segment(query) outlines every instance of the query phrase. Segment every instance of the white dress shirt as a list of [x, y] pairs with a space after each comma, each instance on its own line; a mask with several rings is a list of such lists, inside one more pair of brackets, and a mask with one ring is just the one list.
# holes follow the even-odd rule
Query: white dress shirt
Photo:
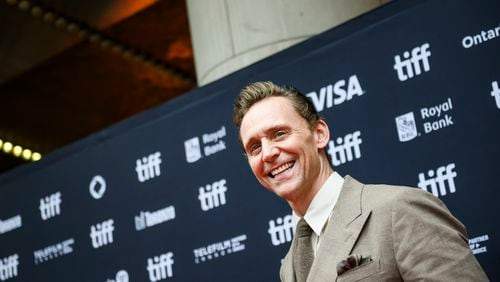
[[[336, 172], [333, 172], [317, 193], [311, 202], [304, 216], [304, 220], [307, 222], [313, 231], [311, 238], [315, 256], [321, 242], [322, 236], [338, 199], [344, 180], [345, 179]], [[296, 225], [301, 218], [293, 211], [294, 224]]]

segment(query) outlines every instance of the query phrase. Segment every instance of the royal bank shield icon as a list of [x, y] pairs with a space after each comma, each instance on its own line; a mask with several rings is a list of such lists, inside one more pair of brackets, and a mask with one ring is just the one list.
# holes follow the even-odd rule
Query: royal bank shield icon
[[406, 142], [411, 140], [418, 136], [417, 127], [416, 129], [416, 124], [413, 112], [409, 112], [409, 113], [404, 114], [395, 118], [399, 139], [400, 142]]

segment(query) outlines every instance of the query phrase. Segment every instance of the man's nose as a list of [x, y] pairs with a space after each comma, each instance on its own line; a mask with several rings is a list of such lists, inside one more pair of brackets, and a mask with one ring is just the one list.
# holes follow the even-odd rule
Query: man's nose
[[272, 143], [274, 142], [266, 141], [262, 141], [262, 145], [261, 143], [262, 149], [262, 157], [263, 161], [268, 162], [270, 162], [274, 160], [279, 154], [279, 149]]

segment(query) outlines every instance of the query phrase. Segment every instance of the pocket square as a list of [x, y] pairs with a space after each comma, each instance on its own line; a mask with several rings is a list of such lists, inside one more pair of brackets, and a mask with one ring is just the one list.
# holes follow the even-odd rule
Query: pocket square
[[337, 265], [337, 275], [339, 276], [346, 272], [347, 271], [360, 266], [367, 262], [372, 261], [371, 256], [363, 256], [358, 254], [354, 254], [349, 256], [345, 259], [340, 261]]

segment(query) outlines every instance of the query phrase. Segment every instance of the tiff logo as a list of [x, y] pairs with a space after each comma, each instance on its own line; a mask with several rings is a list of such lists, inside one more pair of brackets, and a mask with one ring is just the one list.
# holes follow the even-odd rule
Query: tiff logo
[[152, 258], [147, 258], [147, 269], [149, 276], [150, 281], [153, 282], [165, 279], [169, 276], [169, 278], [173, 276], [173, 271], [172, 266], [174, 263], [173, 255], [172, 251], [167, 253], [156, 256]]
[[60, 214], [60, 206], [62, 201], [61, 198], [61, 193], [59, 192], [55, 192], [57, 193], [52, 194], [41, 199], [40, 198], [40, 203], [39, 208], [41, 213], [41, 217], [44, 221], [45, 220], [49, 219], [55, 216]]
[[91, 241], [93, 248], [99, 248], [105, 245], [113, 243], [114, 219], [111, 219], [104, 221], [101, 223], [97, 223], [96, 225], [92, 225], [90, 235]]
[[361, 158], [360, 144], [362, 143], [362, 139], [360, 137], [361, 134], [360, 131], [356, 131], [343, 137], [337, 137], [336, 142], [332, 140], [329, 143], [329, 147], [327, 152], [330, 156], [334, 166], [337, 166], [353, 160]]
[[283, 217], [279, 217], [275, 220], [269, 220], [269, 227], [268, 232], [271, 237], [271, 241], [274, 246], [276, 246], [292, 241], [292, 238], [294, 230], [294, 226], [292, 218], [292, 215], [287, 215]]
[[492, 84], [492, 89], [491, 96], [493, 96], [496, 102], [496, 107], [500, 109], [500, 89], [497, 81], [493, 81]]
[[34, 261], [35, 265], [41, 263], [45, 262], [49, 260], [57, 258], [64, 255], [69, 254], [73, 252], [73, 245], [75, 241], [73, 238], [71, 238], [53, 245], [51, 245], [46, 247], [42, 249], [34, 251], [33, 256], [34, 254]]
[[[434, 170], [430, 170], [426, 173], [428, 178], [427, 180], [423, 172], [418, 174], [419, 181], [417, 186], [426, 191], [430, 188], [432, 193], [437, 197], [447, 195], [447, 185], [450, 193], [455, 193], [456, 191], [454, 179], [457, 175], [456, 171], [454, 171], [455, 167], [454, 163], [447, 164], [449, 165], [438, 167], [435, 172]], [[445, 184], [448, 183], [448, 185]]]
[[225, 178], [220, 180], [215, 182], [211, 184], [208, 184], [199, 188], [199, 194], [198, 199], [200, 200], [201, 208], [204, 212], [209, 210], [226, 204], [226, 198], [225, 194], [227, 190]]
[[136, 160], [136, 170], [138, 177], [139, 182], [144, 182], [155, 177], [160, 176], [161, 173], [160, 168], [160, 164], [162, 163], [161, 158], [161, 152], [157, 152]]
[[17, 276], [18, 274], [19, 257], [17, 254], [13, 254], [13, 255], [0, 259], [0, 280], [3, 281]]
[[426, 73], [430, 70], [429, 57], [432, 55], [429, 49], [430, 45], [426, 43], [421, 46], [413, 48], [411, 51], [411, 58], [410, 56], [410, 52], [406, 51], [403, 54], [404, 61], [400, 59], [402, 58], [398, 55], [394, 56], [395, 61], [394, 68], [397, 72], [398, 78], [401, 81], [405, 81], [408, 79], [421, 74], [422, 70], [421, 65]]

